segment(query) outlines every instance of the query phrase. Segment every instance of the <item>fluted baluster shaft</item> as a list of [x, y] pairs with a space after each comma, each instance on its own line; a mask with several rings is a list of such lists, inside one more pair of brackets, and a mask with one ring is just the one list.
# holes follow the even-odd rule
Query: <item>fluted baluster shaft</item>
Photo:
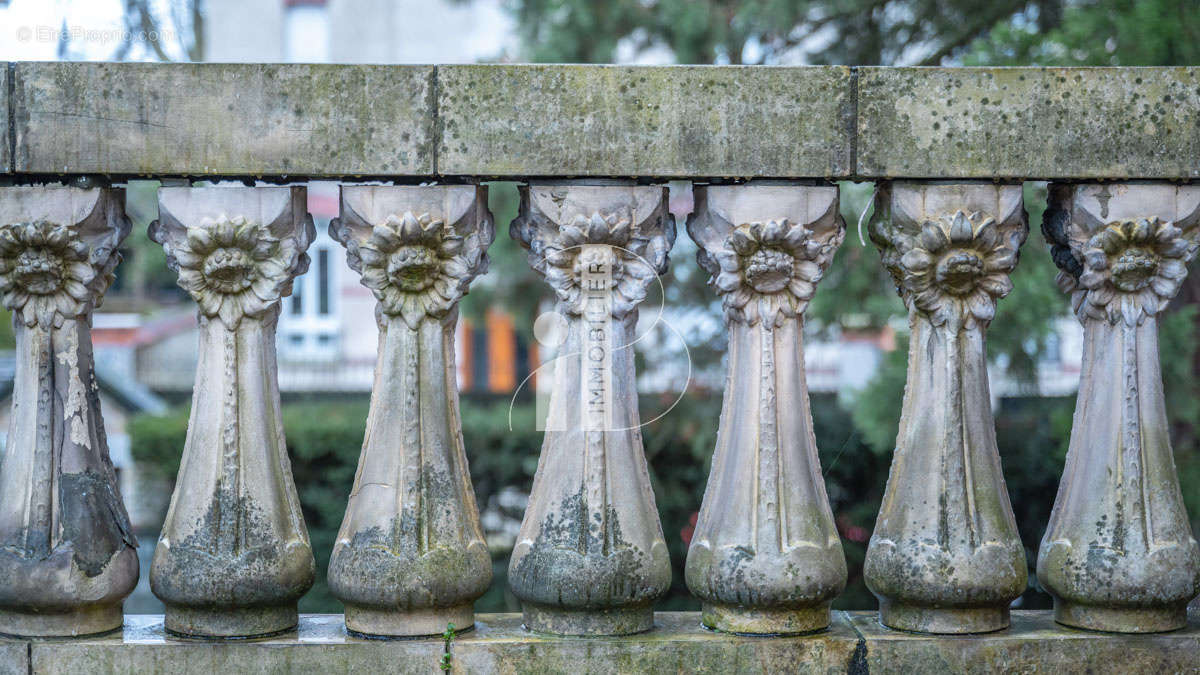
[[880, 187], [870, 234], [909, 309], [911, 331], [907, 379], [896, 449], [879, 517], [868, 548], [864, 572], [867, 585], [880, 600], [880, 619], [885, 625], [906, 630], [936, 633], [971, 633], [1002, 629], [1009, 624], [1009, 604], [1027, 588], [1026, 562], [1002, 474], [996, 443], [986, 365], [985, 330], [994, 315], [996, 302], [1012, 290], [1010, 275], [1028, 231], [1020, 184], [898, 182]]
[[712, 275], [711, 283], [721, 295], [730, 336], [725, 393], [710, 477], [688, 554], [687, 580], [690, 590], [703, 600], [702, 622], [710, 628], [747, 634], [794, 634], [822, 629], [830, 625], [830, 601], [844, 588], [848, 571], [821, 474], [804, 371], [802, 334], [803, 313], [844, 234], [835, 185], [757, 182], [744, 186], [695, 186], [695, 207], [687, 229], [700, 248], [699, 264]]
[[4, 306], [12, 312], [17, 352], [10, 427], [0, 469], [0, 633], [27, 636], [75, 636], [109, 631], [122, 625], [122, 600], [134, 589], [138, 575], [137, 545], [119, 492], [105, 437], [92, 356], [91, 315], [111, 281], [120, 255], [115, 251], [131, 228], [124, 214], [124, 190], [59, 187], [4, 187], [0, 189], [0, 290]]
[[1126, 632], [1157, 632], [1185, 627], [1187, 603], [1200, 592], [1200, 550], [1188, 520], [1173, 459], [1158, 354], [1157, 318], [1186, 277], [1186, 266], [1200, 247], [1200, 187], [1144, 182], [1140, 184], [1065, 184], [1052, 186], [1044, 230], [1061, 273], [1058, 282], [1072, 297], [1073, 307], [1084, 327], [1084, 348], [1081, 378], [1066, 465], [1049, 523], [1039, 551], [1037, 573], [1042, 585], [1054, 596], [1056, 621], [1087, 629]]
[[639, 427], [633, 349], [638, 304], [646, 297], [647, 288], [667, 267], [667, 255], [675, 236], [674, 221], [666, 209], [666, 188], [628, 184], [536, 183], [521, 188], [521, 213], [511, 226], [511, 235], [529, 250], [530, 265], [549, 282], [558, 297], [557, 310], [567, 318], [567, 337], [555, 362], [546, 433], [530, 500], [508, 568], [513, 592], [521, 599], [527, 628], [554, 634], [596, 635], [637, 633], [653, 626], [653, 604], [670, 587], [670, 563], [648, 476]]
[[350, 264], [379, 300], [377, 318], [380, 326], [379, 353], [366, 434], [353, 489], [331, 559], [329, 575], [331, 590], [346, 606], [346, 627], [360, 633], [394, 636], [440, 634], [451, 622], [460, 632], [474, 625], [472, 602], [487, 590], [492, 574], [491, 560], [481, 527], [463, 444], [455, 371], [454, 338], [458, 302], [472, 280], [487, 269], [486, 249], [495, 236], [484, 187], [469, 186], [346, 186], [341, 191], [341, 218], [331, 223], [331, 234], [347, 247]]
[[315, 566], [292, 475], [282, 427], [275, 352], [275, 334], [281, 296], [290, 295], [293, 278], [307, 270], [306, 249], [315, 233], [302, 188], [171, 188], [159, 189], [160, 219], [151, 226], [150, 237], [165, 248], [169, 264], [179, 275], [179, 283], [199, 305], [200, 325], [199, 359], [188, 430], [175, 489], [152, 562], [151, 589], [166, 605], [166, 629], [174, 633], [210, 637], [242, 637], [268, 634], [292, 628], [297, 622], [297, 601], [313, 584]]

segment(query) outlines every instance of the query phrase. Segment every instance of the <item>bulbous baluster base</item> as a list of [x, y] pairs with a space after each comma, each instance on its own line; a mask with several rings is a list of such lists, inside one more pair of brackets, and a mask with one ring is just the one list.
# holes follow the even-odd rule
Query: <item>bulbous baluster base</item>
[[985, 607], [973, 608], [932, 608], [912, 605], [881, 599], [879, 610], [880, 621], [884, 626], [902, 631], [938, 634], [971, 634], [992, 632], [1008, 628], [1010, 624], [1010, 612], [1008, 608]]
[[450, 623], [454, 625], [454, 632], [459, 633], [472, 629], [474, 625], [473, 603], [466, 603], [455, 607], [437, 608], [426, 608], [404, 611], [349, 604], [345, 604], [345, 620], [347, 628], [350, 632], [371, 637], [408, 637], [441, 636]]
[[652, 605], [612, 608], [596, 608], [573, 610], [522, 602], [523, 623], [526, 630], [561, 636], [615, 636], [636, 634], [651, 630], [655, 626]]
[[1056, 598], [1054, 603], [1055, 621], [1064, 625], [1088, 630], [1121, 633], [1150, 633], [1167, 632], [1181, 629], [1187, 626], [1187, 605], [1169, 608], [1115, 608], [1081, 604]]
[[269, 636], [293, 630], [298, 625], [298, 608], [296, 603], [275, 606], [251, 607], [194, 607], [167, 605], [165, 613], [165, 627], [167, 632], [178, 636], [211, 639], [249, 639]]
[[701, 621], [705, 627], [718, 631], [740, 635], [797, 635], [818, 632], [828, 628], [831, 621], [830, 604], [805, 608], [758, 609], [709, 603], [703, 603]]
[[123, 625], [122, 603], [112, 605], [107, 605], [79, 608], [72, 611], [60, 613], [36, 612], [23, 612], [11, 609], [0, 610], [0, 635], [24, 638], [35, 637], [83, 637], [107, 633], [120, 629]]

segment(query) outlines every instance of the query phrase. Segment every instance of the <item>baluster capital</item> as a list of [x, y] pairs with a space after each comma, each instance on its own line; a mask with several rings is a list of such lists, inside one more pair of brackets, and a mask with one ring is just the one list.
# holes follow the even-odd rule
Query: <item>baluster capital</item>
[[448, 316], [476, 277], [486, 272], [488, 264], [486, 250], [494, 238], [494, 228], [486, 202], [487, 189], [480, 186], [344, 186], [341, 191], [341, 217], [330, 222], [330, 234], [346, 247], [348, 264], [361, 275], [361, 283], [373, 292], [380, 304], [380, 311], [387, 316], [401, 316], [409, 327], [415, 329], [426, 316], [440, 320]]
[[1058, 184], [1051, 187], [1049, 203], [1043, 222], [1043, 231], [1051, 246], [1051, 254], [1060, 271], [1057, 281], [1063, 290], [1071, 295], [1072, 307], [1081, 321], [1093, 319], [1136, 326], [1162, 311], [1178, 291], [1187, 273], [1186, 266], [1200, 249], [1200, 186], [1178, 186], [1167, 184]]
[[650, 283], [667, 269], [669, 251], [676, 239], [674, 220], [667, 211], [667, 190], [664, 186], [609, 185], [535, 183], [521, 187], [521, 212], [510, 228], [511, 236], [529, 250], [528, 260], [532, 268], [546, 279], [557, 295], [561, 310], [577, 316], [585, 309], [580, 277], [589, 260], [589, 247], [606, 246], [612, 252], [611, 285], [611, 311], [614, 318], [623, 318], [631, 314], [645, 297]]
[[84, 189], [69, 187], [0, 187], [0, 300], [25, 326], [60, 327], [64, 320], [84, 316], [93, 309], [113, 279], [113, 272], [120, 259], [117, 248], [131, 228], [124, 214], [124, 190], [106, 188]]
[[695, 208], [687, 223], [688, 232], [700, 248], [697, 257], [700, 266], [711, 275], [710, 283], [722, 298], [725, 315], [728, 321], [754, 325], [761, 321], [772, 326], [803, 314], [835, 252], [844, 239], [844, 224], [838, 215], [837, 186], [806, 186], [754, 183], [736, 186], [696, 186], [695, 191]]
[[877, 195], [875, 213], [869, 229], [871, 239], [880, 250], [882, 258], [910, 312], [926, 316], [936, 327], [949, 324], [969, 329], [979, 325], [986, 326], [994, 316], [996, 303], [1013, 289], [1009, 276], [1017, 264], [1019, 248], [1029, 232], [1020, 184], [962, 183], [954, 184], [900, 182], [882, 185]]
[[150, 225], [149, 237], [164, 247], [169, 267], [178, 273], [178, 283], [197, 302], [201, 315], [210, 319], [219, 317], [229, 329], [235, 328], [243, 317], [261, 318], [276, 307], [280, 298], [291, 294], [293, 278], [307, 271], [309, 261], [305, 251], [315, 235], [315, 228], [305, 205], [306, 191], [303, 187], [166, 187], [159, 190], [160, 218]]

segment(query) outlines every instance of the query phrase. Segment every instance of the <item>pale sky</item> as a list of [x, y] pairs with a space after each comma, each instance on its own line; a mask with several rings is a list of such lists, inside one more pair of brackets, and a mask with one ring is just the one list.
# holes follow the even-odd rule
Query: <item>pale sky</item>
[[[0, 61], [39, 60], [56, 60], [58, 45], [58, 33], [65, 24], [76, 32], [70, 43], [70, 58], [81, 60], [105, 60], [111, 57], [124, 37], [121, 0], [10, 0], [6, 7], [0, 7]], [[143, 57], [137, 49], [128, 57], [138, 61]]]

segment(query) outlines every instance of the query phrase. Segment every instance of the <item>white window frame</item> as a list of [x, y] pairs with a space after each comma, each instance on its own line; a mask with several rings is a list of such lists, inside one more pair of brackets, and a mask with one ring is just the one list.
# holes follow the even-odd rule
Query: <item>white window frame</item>
[[[293, 281], [293, 295], [282, 300], [278, 346], [278, 352], [283, 360], [334, 361], [340, 356], [340, 305], [341, 261], [338, 245], [326, 232], [329, 219], [317, 218], [318, 235], [308, 250], [310, 262], [307, 272]], [[328, 302], [327, 312], [321, 314], [319, 306], [322, 254], [325, 260], [325, 279]]]

